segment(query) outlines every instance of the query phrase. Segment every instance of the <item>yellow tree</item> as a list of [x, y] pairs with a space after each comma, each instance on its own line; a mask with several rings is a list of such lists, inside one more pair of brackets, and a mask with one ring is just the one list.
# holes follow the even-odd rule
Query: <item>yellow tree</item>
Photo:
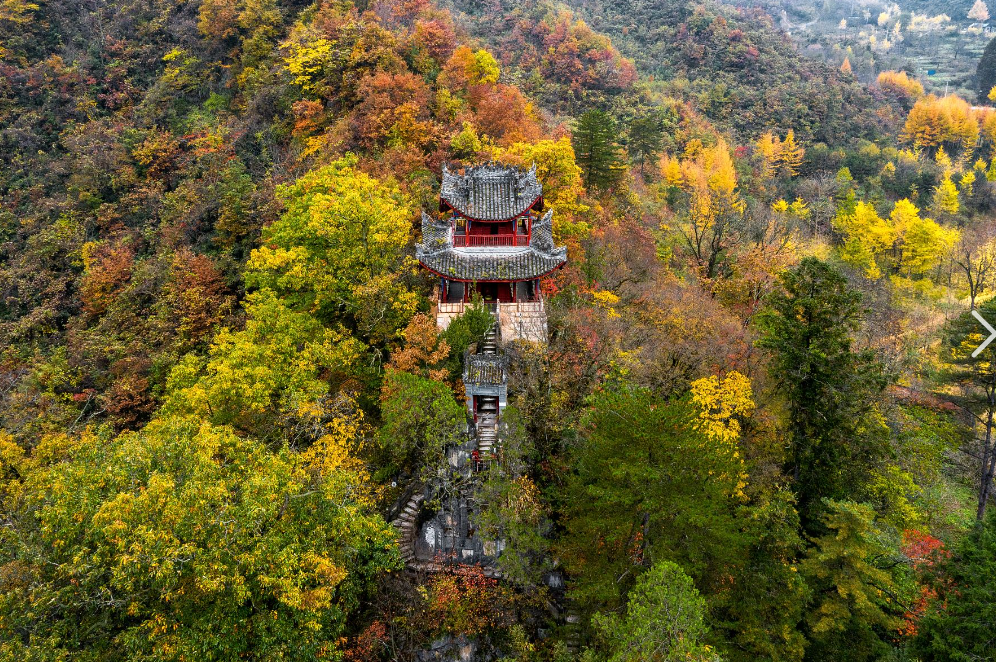
[[713, 450], [728, 456], [732, 464], [739, 464], [740, 470], [738, 476], [721, 476], [729, 481], [734, 496], [743, 496], [743, 490], [746, 486], [747, 473], [737, 445], [741, 435], [741, 421], [753, 413], [756, 405], [753, 396], [752, 387], [750, 379], [737, 371], [733, 371], [721, 379], [715, 375], [694, 381], [691, 385], [691, 399], [699, 410], [696, 428], [715, 445]]
[[[4, 21], [16, 24], [28, 23], [31, 19], [31, 12], [38, 9], [40, 5], [24, 0], [0, 0], [0, 21]], [[4, 52], [1, 47], [0, 52]]]
[[946, 215], [953, 216], [957, 214], [960, 208], [959, 199], [959, 194], [956, 186], [950, 177], [950, 174], [945, 174], [944, 178], [941, 182], [935, 189], [933, 196], [933, 205], [936, 213], [940, 215]]
[[735, 167], [727, 144], [720, 139], [715, 146], [699, 148], [676, 164], [667, 156], [662, 162], [662, 168], [671, 185], [680, 189], [685, 195], [679, 210], [677, 229], [697, 266], [706, 278], [711, 279], [717, 276], [728, 249], [736, 238], [737, 222], [743, 215], [746, 206], [738, 193]]
[[914, 101], [924, 95], [924, 87], [919, 81], [910, 78], [906, 72], [885, 71], [880, 73], [877, 79], [877, 84], [883, 89], [910, 100]]
[[778, 166], [786, 176], [791, 177], [797, 175], [803, 159], [805, 152], [804, 148], [798, 145], [794, 134], [794, 130], [790, 129], [780, 147], [777, 162]]
[[896, 237], [894, 228], [886, 221], [880, 218], [873, 206], [864, 202], [857, 202], [852, 213], [839, 213], [834, 223], [835, 227], [844, 236], [844, 244], [841, 250], [841, 255], [845, 262], [865, 270], [867, 278], [878, 279], [882, 274], [878, 260], [894, 244]]
[[780, 139], [774, 135], [770, 130], [764, 134], [756, 141], [755, 146], [762, 159], [762, 165], [761, 176], [763, 180], [769, 180], [773, 178], [776, 172], [777, 163], [779, 162], [782, 147]]
[[274, 290], [294, 309], [310, 312], [327, 325], [342, 323], [358, 330], [361, 337], [375, 345], [398, 337], [417, 310], [418, 296], [409, 288], [405, 276], [413, 272], [414, 262], [406, 253], [412, 234], [412, 211], [395, 186], [385, 184], [356, 169], [357, 158], [350, 155], [329, 165], [307, 173], [294, 183], [277, 189], [287, 208], [282, 217], [264, 230], [261, 247], [252, 253], [245, 273], [248, 285]]
[[[375, 511], [367, 497], [366, 476], [345, 452], [297, 454], [281, 443], [275, 448], [194, 416], [170, 415], [155, 419], [142, 430], [113, 437], [88, 430], [75, 439], [55, 434], [42, 441], [30, 459], [11, 457], [25, 474], [6, 534], [18, 542], [5, 551], [5, 591], [0, 606], [0, 657], [7, 659], [72, 659], [83, 648], [96, 659], [162, 660], [173, 659], [276, 659], [301, 662], [337, 656], [360, 596], [379, 573], [399, 567], [395, 533]], [[96, 609], [93, 596], [105, 596]]]
[[981, 144], [988, 146], [991, 155], [994, 146], [996, 146], [996, 112], [992, 108], [976, 112], [976, 114], [979, 120]]
[[996, 230], [990, 226], [983, 226], [972, 231], [968, 231], [962, 236], [956, 252], [955, 263], [960, 271], [964, 273], [970, 302], [970, 309], [975, 309], [978, 296], [992, 285], [993, 277], [996, 273]]
[[976, 113], [966, 101], [954, 95], [939, 98], [934, 95], [919, 98], [908, 115], [901, 138], [918, 150], [933, 150], [943, 145], [947, 146], [952, 154], [956, 155], [958, 164], [962, 165], [970, 159], [980, 136], [980, 121], [985, 117]]
[[898, 255], [897, 268], [900, 272], [910, 275], [924, 275], [938, 266], [943, 258], [947, 256], [961, 238], [958, 230], [944, 228], [931, 219], [921, 217], [917, 208], [908, 199], [898, 201], [890, 216], [897, 239], [896, 246]]
[[517, 142], [505, 148], [495, 146], [491, 152], [495, 160], [525, 168], [536, 166], [538, 178], [544, 183], [544, 200], [555, 212], [553, 217], [555, 238], [566, 240], [571, 237], [582, 239], [588, 235], [591, 229], [587, 218], [591, 209], [584, 201], [584, 191], [581, 168], [577, 165], [574, 148], [569, 138], [564, 137], [557, 140], [543, 140], [533, 143]]
[[929, 150], [940, 146], [944, 138], [944, 119], [936, 103], [937, 99], [932, 95], [921, 99], [915, 103], [908, 116], [901, 136], [905, 141], [912, 144], [914, 149], [919, 150], [925, 149]]
[[950, 95], [940, 100], [941, 108], [946, 120], [946, 140], [958, 149], [958, 165], [964, 165], [970, 158], [978, 141], [980, 133], [979, 123], [969, 103], [963, 99], [954, 95]]
[[323, 326], [309, 313], [292, 310], [268, 288], [249, 295], [246, 304], [247, 321], [244, 329], [237, 331], [223, 329], [217, 334], [206, 359], [191, 353], [173, 369], [168, 382], [169, 391], [162, 412], [186, 415], [194, 414], [215, 424], [232, 426], [241, 432], [251, 434], [263, 439], [278, 435], [316, 416], [315, 405], [327, 396], [330, 381], [343, 381], [361, 354], [363, 345], [342, 329], [330, 329]]

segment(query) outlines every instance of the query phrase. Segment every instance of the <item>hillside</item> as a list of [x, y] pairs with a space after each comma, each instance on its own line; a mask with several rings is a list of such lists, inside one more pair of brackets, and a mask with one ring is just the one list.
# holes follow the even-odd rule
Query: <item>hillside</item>
[[[0, 0], [0, 522], [0, 660], [254, 660], [611, 662], [652, 660], [846, 662], [993, 658], [991, 580], [996, 343], [973, 357], [985, 334], [972, 312], [996, 323], [996, 113], [968, 94], [984, 33], [912, 28], [912, 3], [841, 28], [842, 3], [783, 4], [621, 0], [521, 4], [456, 0], [110, 0], [99, 2]], [[922, 45], [933, 43], [951, 92], [909, 61]], [[869, 25], [904, 41], [872, 44]]]
[[949, 2], [887, 2], [874, 0], [858, 3], [833, 3], [789, 2], [781, 0], [751, 0], [735, 3], [747, 7], [761, 7], [777, 18], [778, 26], [791, 35], [803, 53], [837, 67], [848, 61], [855, 76], [869, 83], [883, 70], [905, 70], [917, 76], [931, 93], [957, 93], [972, 99], [976, 98], [975, 67], [984, 47], [994, 35], [989, 20], [978, 18], [995, 9], [991, 4], [976, 5], [975, 0], [961, 0]]

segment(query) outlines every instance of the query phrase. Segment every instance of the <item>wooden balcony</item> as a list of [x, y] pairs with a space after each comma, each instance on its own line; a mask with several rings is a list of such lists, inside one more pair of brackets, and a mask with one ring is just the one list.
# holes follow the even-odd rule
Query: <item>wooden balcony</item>
[[525, 247], [529, 245], [529, 236], [520, 234], [479, 235], [453, 234], [453, 245], [455, 248], [468, 247]]

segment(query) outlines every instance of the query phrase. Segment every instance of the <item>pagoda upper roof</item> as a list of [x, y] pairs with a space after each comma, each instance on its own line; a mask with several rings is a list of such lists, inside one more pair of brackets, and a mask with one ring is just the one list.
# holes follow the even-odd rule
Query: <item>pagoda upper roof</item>
[[531, 280], [549, 274], [567, 262], [566, 247], [556, 247], [552, 235], [552, 210], [533, 223], [529, 247], [515, 248], [504, 248], [500, 247], [481, 249], [454, 248], [452, 240], [452, 225], [450, 221], [441, 221], [422, 213], [422, 240], [416, 247], [416, 258], [429, 270], [446, 279], [467, 282], [501, 282]]
[[465, 168], [463, 174], [452, 173], [444, 164], [442, 175], [441, 208], [448, 206], [456, 210], [461, 214], [475, 220], [496, 221], [512, 219], [539, 203], [538, 209], [542, 209], [542, 186], [537, 179], [535, 163], [528, 171], [494, 162]]

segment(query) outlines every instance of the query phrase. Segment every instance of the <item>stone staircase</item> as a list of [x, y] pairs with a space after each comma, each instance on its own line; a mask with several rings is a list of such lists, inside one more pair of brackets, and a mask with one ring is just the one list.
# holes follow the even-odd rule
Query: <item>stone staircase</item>
[[564, 627], [566, 631], [565, 644], [568, 652], [573, 655], [579, 654], [582, 648], [581, 633], [581, 620], [578, 609], [571, 601], [567, 600], [565, 603], [565, 610], [562, 615]]
[[495, 355], [498, 351], [500, 328], [497, 319], [495, 322], [486, 333], [479, 345], [479, 353], [489, 355]]
[[491, 456], [498, 441], [497, 422], [497, 410], [492, 413], [479, 413], [476, 428], [477, 449], [482, 459], [486, 459]]
[[[486, 461], [492, 457], [494, 449], [498, 442], [498, 399], [486, 398], [482, 404], [477, 416], [477, 420], [475, 425], [476, 433], [477, 449], [482, 460]], [[478, 354], [493, 356], [498, 354], [500, 339], [500, 328], [497, 318], [478, 345]]]
[[414, 552], [415, 538], [418, 532], [416, 528], [419, 509], [425, 498], [423, 492], [414, 495], [408, 502], [398, 518], [392, 523], [399, 531], [399, 537], [401, 556], [407, 566], [414, 566], [417, 562]]
[[[467, 368], [464, 374], [465, 384], [475, 384], [480, 390], [474, 397], [479, 398], [474, 409], [473, 448], [478, 459], [476, 465], [471, 465], [472, 471], [481, 471], [493, 461], [499, 442], [499, 424], [500, 404], [503, 400], [506, 375], [501, 347], [501, 331], [496, 310], [492, 307], [493, 323], [477, 345], [476, 354], [467, 354]], [[440, 513], [428, 513], [430, 521], [420, 521], [420, 512], [431, 489], [426, 489], [410, 497], [392, 523], [398, 529], [401, 557], [407, 569], [422, 572], [460, 572], [470, 568], [464, 565], [466, 549], [454, 544], [452, 540], [434, 543], [421, 540], [420, 535], [431, 536], [428, 532], [440, 517]], [[489, 563], [477, 566], [486, 577], [498, 578], [502, 575], [495, 566]], [[454, 511], [451, 515], [459, 522], [467, 517]], [[447, 551], [431, 553], [438, 546]], [[462, 457], [468, 457], [465, 446]], [[484, 556], [496, 554], [485, 551]]]

